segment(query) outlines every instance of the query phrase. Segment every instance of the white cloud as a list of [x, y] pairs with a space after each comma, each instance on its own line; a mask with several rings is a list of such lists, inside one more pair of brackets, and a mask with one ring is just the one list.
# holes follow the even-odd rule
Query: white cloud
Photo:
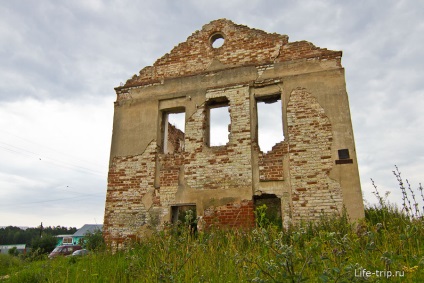
[[262, 152], [267, 152], [271, 150], [274, 145], [284, 140], [283, 126], [281, 116], [282, 118], [282, 110], [281, 100], [278, 100], [277, 102], [269, 104], [262, 102], [257, 103], [258, 127], [258, 140], [259, 146]]
[[[102, 223], [105, 197], [108, 156], [111, 136], [112, 110], [112, 97], [94, 100], [80, 100], [73, 103], [47, 100], [43, 101], [28, 99], [0, 104], [0, 129], [8, 129], [1, 130], [0, 149], [3, 158], [0, 163], [2, 197], [0, 203], [1, 225], [36, 225], [40, 220], [49, 225], [70, 225], [79, 226], [87, 222], [93, 222], [93, 217]], [[27, 214], [36, 214], [38, 218], [37, 222], [27, 222]], [[62, 213], [72, 213], [72, 218], [65, 219]]]
[[[290, 41], [307, 40], [319, 47], [343, 51], [342, 63], [345, 69], [363, 191], [366, 199], [374, 203], [370, 178], [383, 190], [393, 189], [392, 201], [399, 200], [400, 193], [391, 172], [397, 163], [405, 178], [409, 178], [414, 188], [424, 179], [422, 115], [421, 110], [424, 106], [424, 83], [421, 77], [424, 72], [424, 61], [421, 50], [424, 42], [424, 23], [420, 12], [424, 10], [424, 1], [387, 1], [383, 4], [371, 1], [184, 1], [80, 1], [58, 2], [45, 0], [41, 1], [6, 1], [0, 10], [0, 110], [0, 203], [0, 225], [16, 225], [35, 226], [44, 220], [49, 225], [80, 226], [96, 218], [98, 223], [102, 222], [113, 112], [114, 88], [144, 67], [151, 64], [208, 22], [220, 18], [227, 18], [237, 23], [271, 32], [289, 35]], [[63, 196], [70, 198], [68, 203]]]

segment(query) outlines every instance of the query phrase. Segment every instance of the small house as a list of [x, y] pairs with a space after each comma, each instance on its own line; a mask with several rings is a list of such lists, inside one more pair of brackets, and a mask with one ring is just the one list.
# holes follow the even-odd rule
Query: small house
[[16, 249], [19, 253], [26, 254], [27, 248], [26, 249], [26, 244], [13, 244], [9, 245], [0, 245], [0, 254], [8, 254], [9, 250], [16, 248]]
[[79, 244], [86, 235], [94, 233], [98, 231], [102, 231], [103, 225], [101, 224], [86, 224], [78, 230], [72, 235], [73, 243], [75, 245]]
[[103, 224], [85, 224], [78, 230], [75, 233], [71, 235], [57, 235], [58, 241], [57, 246], [64, 245], [76, 245], [80, 244], [82, 240], [87, 234], [94, 233], [97, 231], [102, 231]]

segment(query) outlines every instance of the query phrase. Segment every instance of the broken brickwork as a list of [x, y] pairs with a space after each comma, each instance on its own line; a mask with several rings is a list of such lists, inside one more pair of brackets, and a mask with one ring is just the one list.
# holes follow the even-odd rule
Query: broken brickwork
[[[126, 239], [142, 237], [147, 229], [162, 229], [165, 223], [183, 219], [178, 213], [185, 213], [189, 209], [207, 225], [235, 227], [254, 227], [255, 202], [272, 204], [273, 212], [283, 223], [316, 220], [323, 214], [339, 214], [344, 206], [352, 219], [363, 217], [363, 208], [353, 135], [340, 51], [333, 51], [317, 47], [307, 41], [289, 42], [287, 35], [271, 34], [222, 19], [207, 24], [150, 66], [144, 68], [116, 90], [115, 110], [104, 224], [105, 241], [118, 248]], [[284, 140], [277, 142], [269, 152], [262, 152], [258, 143], [257, 102], [281, 100]], [[228, 142], [216, 146], [210, 143], [215, 134], [211, 129], [211, 110], [222, 107], [229, 110]], [[168, 123], [170, 113], [184, 113], [185, 119], [184, 131]], [[339, 161], [339, 149], [349, 153], [349, 160]], [[218, 38], [225, 40], [221, 47], [216, 48], [211, 44]]]
[[175, 126], [169, 123], [168, 124], [168, 130], [167, 135], [168, 133], [167, 140], [167, 144], [168, 152], [182, 152], [184, 149], [184, 133], [179, 129]]
[[260, 152], [259, 155], [259, 175], [260, 181], [284, 181], [283, 175], [284, 177], [283, 170], [284, 170], [283, 161], [288, 152], [288, 143], [281, 141], [273, 146], [271, 151], [266, 153]]

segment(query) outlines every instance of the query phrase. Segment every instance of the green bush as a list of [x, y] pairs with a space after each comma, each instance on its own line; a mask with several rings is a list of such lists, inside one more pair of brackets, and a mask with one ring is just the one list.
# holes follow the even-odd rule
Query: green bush
[[8, 254], [12, 256], [18, 256], [19, 254], [19, 250], [18, 252], [17, 247], [14, 247], [8, 250]]
[[97, 251], [104, 250], [105, 248], [105, 244], [103, 236], [101, 231], [99, 230], [97, 230], [92, 233], [87, 233], [85, 236], [82, 244], [83, 248], [87, 249], [91, 251]]
[[57, 243], [57, 238], [51, 235], [47, 234], [43, 234], [41, 238], [35, 238], [31, 243], [31, 252], [32, 256], [36, 258], [37, 257], [39, 256], [48, 254], [56, 247]]

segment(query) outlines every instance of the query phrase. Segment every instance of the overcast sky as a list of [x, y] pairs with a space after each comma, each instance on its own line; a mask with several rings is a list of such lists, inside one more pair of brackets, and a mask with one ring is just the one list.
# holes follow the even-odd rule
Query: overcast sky
[[364, 199], [371, 203], [375, 203], [370, 178], [374, 179], [382, 194], [391, 189], [390, 200], [401, 204], [401, 195], [392, 172], [395, 163], [414, 188], [424, 181], [424, 114], [424, 55], [424, 1], [363, 1], [359, 0], [347, 1], [258, 1], [248, 0], [200, 1], [159, 1], [112, 1], [77, 0], [67, 1], [22, 0], [18, 1], [2, 1], [0, 8], [0, 226], [12, 225], [21, 226], [55, 225], [79, 227], [87, 223], [103, 223], [103, 217], [115, 95], [114, 88], [166, 53], [204, 25], [215, 19], [226, 18], [236, 23], [273, 33], [288, 34], [290, 42], [307, 40], [319, 47], [343, 51], [342, 63], [345, 69]]

